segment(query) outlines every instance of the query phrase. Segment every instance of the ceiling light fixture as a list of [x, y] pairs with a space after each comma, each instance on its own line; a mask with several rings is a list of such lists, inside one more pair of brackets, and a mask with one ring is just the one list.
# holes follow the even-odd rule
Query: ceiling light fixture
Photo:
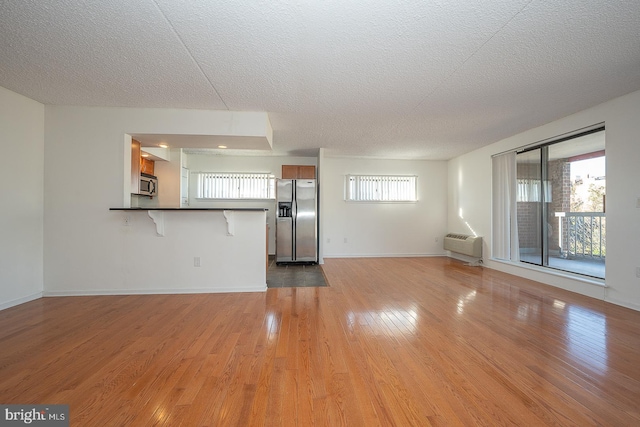
[[158, 147], [164, 148], [168, 148], [168, 145], [163, 143], [162, 143], [158, 145], [160, 146]]
[[218, 148], [225, 149], [228, 147], [225, 145], [218, 145]]

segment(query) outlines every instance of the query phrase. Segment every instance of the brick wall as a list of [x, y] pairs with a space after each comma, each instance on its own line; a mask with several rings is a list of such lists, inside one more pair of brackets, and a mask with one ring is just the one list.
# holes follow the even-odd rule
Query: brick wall
[[[570, 164], [567, 159], [559, 159], [549, 162], [548, 167], [548, 175], [552, 190], [552, 200], [549, 205], [548, 214], [548, 223], [551, 229], [549, 240], [549, 252], [557, 254], [560, 249], [559, 243], [559, 221], [554, 212], [570, 212], [571, 185], [570, 176]], [[563, 223], [562, 229], [563, 231], [563, 237], [562, 241], [566, 242], [566, 223]]]
[[[548, 180], [551, 187], [551, 200], [548, 204], [548, 213], [545, 227], [548, 233], [550, 253], [557, 254], [560, 248], [558, 244], [559, 240], [559, 227], [558, 220], [555, 216], [555, 212], [568, 212], [570, 208], [570, 193], [571, 189], [570, 174], [570, 164], [565, 158], [548, 162]], [[540, 222], [540, 204], [536, 202], [518, 202], [517, 208], [518, 231], [520, 248], [541, 248]], [[539, 164], [518, 164], [518, 179], [537, 179], [539, 175]], [[566, 227], [563, 223], [563, 234], [566, 234]]]
[[539, 203], [535, 202], [518, 202], [517, 207], [518, 235], [520, 249], [533, 248], [539, 248], [541, 245], [540, 239], [539, 222], [540, 212], [539, 207]]

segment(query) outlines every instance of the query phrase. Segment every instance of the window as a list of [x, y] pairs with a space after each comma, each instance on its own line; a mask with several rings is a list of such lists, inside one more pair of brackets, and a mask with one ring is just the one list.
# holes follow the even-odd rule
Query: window
[[[500, 156], [494, 157], [494, 186], [493, 194], [494, 212], [494, 257], [557, 269], [599, 278], [605, 278], [606, 236], [605, 197], [606, 189], [605, 156], [605, 129], [602, 126]], [[504, 163], [498, 157], [505, 157]]]
[[197, 173], [197, 193], [196, 197], [199, 199], [275, 199], [275, 179], [274, 175], [267, 173], [201, 173]]
[[417, 201], [417, 176], [394, 176], [372, 175], [347, 175], [345, 178], [345, 200], [349, 201], [400, 202], [413, 202]]

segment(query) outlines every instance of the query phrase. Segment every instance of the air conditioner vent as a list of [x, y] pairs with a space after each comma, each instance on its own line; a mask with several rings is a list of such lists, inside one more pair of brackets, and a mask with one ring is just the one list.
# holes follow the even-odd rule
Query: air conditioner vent
[[472, 236], [460, 234], [450, 233], [446, 235], [447, 238], [451, 238], [461, 240], [465, 240], [468, 238], [472, 237]]
[[474, 257], [481, 258], [482, 256], [482, 237], [453, 233], [448, 233], [444, 239], [444, 249], [453, 252]]

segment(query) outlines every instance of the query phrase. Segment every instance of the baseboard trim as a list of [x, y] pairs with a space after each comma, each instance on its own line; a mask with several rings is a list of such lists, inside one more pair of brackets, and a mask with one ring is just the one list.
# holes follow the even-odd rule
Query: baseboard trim
[[620, 300], [607, 297], [605, 297], [604, 301], [613, 304], [630, 309], [636, 311], [640, 311], [640, 305], [626, 301], [620, 301]]
[[266, 292], [267, 288], [266, 284], [261, 287], [257, 286], [239, 287], [218, 287], [214, 288], [176, 289], [128, 289], [106, 290], [73, 290], [51, 291], [45, 291], [43, 296], [46, 297], [85, 296], [104, 296], [127, 295], [146, 295], [169, 294], [189, 294], [212, 293], [237, 293], [260, 292]]
[[[606, 283], [604, 279], [600, 279], [564, 271], [558, 270], [552, 268], [534, 265], [520, 262], [516, 262], [492, 258], [489, 262], [516, 268], [521, 270], [540, 273], [551, 276], [558, 277], [574, 281], [580, 284], [587, 284], [602, 288], [607, 288]], [[504, 271], [511, 274], [515, 274], [524, 277], [519, 274], [513, 273], [511, 271]], [[497, 270], [503, 271], [503, 269], [493, 268]], [[537, 280], [546, 283], [545, 281]]]
[[421, 254], [413, 254], [341, 254], [323, 255], [323, 259], [330, 258], [401, 258], [424, 257], [439, 257], [446, 256], [446, 253], [430, 254], [425, 253]]
[[39, 292], [34, 294], [19, 298], [2, 303], [0, 303], [0, 311], [22, 304], [38, 299], [43, 297], [43, 292]]

